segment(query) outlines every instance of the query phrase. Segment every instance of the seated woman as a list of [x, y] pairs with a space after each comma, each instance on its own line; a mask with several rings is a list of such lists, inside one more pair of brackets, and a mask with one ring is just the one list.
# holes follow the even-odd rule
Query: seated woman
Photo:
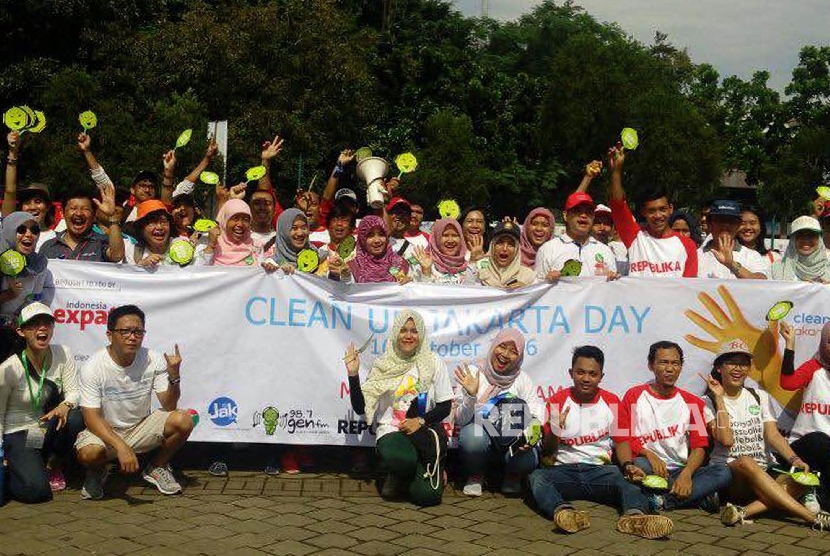
[[454, 413], [454, 422], [460, 428], [459, 437], [460, 453], [468, 477], [463, 493], [472, 496], [482, 496], [482, 480], [487, 470], [504, 470], [504, 476], [501, 489], [504, 494], [518, 494], [521, 490], [521, 480], [538, 466], [537, 450], [525, 445], [512, 454], [505, 448], [501, 438], [491, 438], [490, 433], [475, 418], [484, 405], [501, 395], [508, 393], [515, 396], [514, 400], [526, 402], [534, 417], [543, 420], [542, 410], [532, 401], [536, 399], [535, 387], [530, 377], [521, 370], [525, 346], [524, 336], [515, 329], [505, 329], [492, 342], [486, 358], [471, 366], [461, 365], [455, 370], [455, 377], [461, 386]]
[[773, 508], [803, 520], [808, 524], [826, 528], [830, 523], [830, 514], [811, 511], [796, 500], [805, 490], [788, 475], [780, 474], [776, 480], [771, 475], [775, 463], [770, 454], [772, 450], [792, 465], [805, 469], [810, 469], [796, 454], [777, 429], [776, 419], [771, 413], [768, 394], [764, 391], [750, 388], [744, 385], [752, 363], [752, 353], [744, 341], [736, 339], [724, 343], [713, 364], [711, 375], [705, 378], [709, 389], [704, 408], [705, 418], [710, 436], [714, 439], [714, 448], [710, 456], [711, 464], [728, 465], [732, 473], [732, 482], [729, 489], [729, 498], [734, 503], [728, 503], [722, 513], [721, 520], [725, 525], [732, 526], [745, 523], [750, 518]]
[[794, 360], [795, 336], [791, 326], [782, 324], [781, 333], [787, 341], [780, 376], [780, 385], [783, 389], [791, 391], [801, 391], [802, 399], [789, 439], [793, 450], [812, 470], [820, 472], [821, 485], [817, 492], [809, 491], [803, 500], [805, 506], [817, 512], [821, 508], [830, 508], [830, 415], [814, 409], [827, 407], [827, 392], [830, 392], [830, 323], [826, 323], [823, 327], [818, 348], [813, 357], [802, 364], [798, 369], [794, 369]]
[[830, 264], [827, 253], [822, 241], [822, 230], [818, 220], [809, 216], [802, 216], [795, 219], [791, 225], [790, 240], [782, 260], [772, 263], [771, 279], [787, 281], [805, 281], [823, 283], [830, 283]]
[[414, 253], [419, 264], [414, 271], [413, 279], [417, 282], [423, 282], [443, 284], [477, 284], [477, 266], [467, 263], [467, 250], [463, 238], [461, 226], [455, 219], [443, 218], [434, 223], [428, 242], [428, 248], [416, 247]]
[[47, 270], [48, 259], [36, 251], [41, 229], [35, 217], [31, 213], [18, 211], [11, 213], [4, 217], [0, 226], [0, 255], [9, 250], [15, 251], [25, 257], [25, 268], [15, 276], [0, 275], [0, 362], [12, 354], [14, 342], [17, 337], [15, 330], [15, 318], [21, 307], [29, 299], [39, 300], [44, 292], [44, 287], [51, 283], [51, 275]]
[[536, 261], [536, 255], [540, 247], [553, 236], [555, 221], [554, 215], [546, 208], [539, 207], [532, 210], [527, 216], [521, 230], [521, 260], [523, 265], [533, 269]]
[[356, 252], [354, 259], [348, 262], [348, 267], [352, 280], [357, 283], [371, 283], [396, 282], [404, 284], [412, 280], [408, 277], [409, 266], [406, 260], [392, 250], [389, 240], [389, 232], [384, 220], [377, 216], [371, 215], [363, 218], [358, 227], [358, 232]]
[[[0, 430], [7, 463], [7, 490], [12, 498], [24, 503], [37, 503], [52, 500], [52, 490], [63, 490], [66, 486], [60, 467], [60, 458], [71, 457], [75, 438], [85, 425], [78, 404], [80, 396], [73, 356], [65, 345], [49, 345], [53, 335], [55, 320], [49, 307], [39, 302], [32, 302], [22, 308], [16, 331], [23, 345], [0, 365]], [[4, 495], [0, 490], [0, 505]]]
[[517, 226], [511, 222], [501, 222], [495, 228], [488, 256], [478, 262], [479, 280], [481, 284], [498, 288], [513, 289], [525, 286], [533, 283], [535, 279], [535, 274], [534, 270], [522, 264], [519, 249], [520, 232]]
[[377, 451], [382, 469], [387, 473], [382, 492], [386, 498], [406, 493], [411, 502], [420, 506], [432, 506], [441, 503], [444, 485], [441, 449], [436, 451], [435, 444], [443, 444], [445, 449], [446, 438], [441, 422], [450, 414], [453, 394], [450, 378], [445, 363], [431, 350], [423, 319], [416, 311], [404, 310], [394, 319], [384, 353], [374, 361], [365, 382], [361, 385], [359, 377], [359, 354], [353, 343], [348, 346], [345, 357], [346, 368], [348, 373], [352, 408], [357, 414], [365, 415], [367, 422], [376, 427]]
[[217, 216], [218, 226], [210, 230], [208, 244], [201, 257], [200, 264], [219, 266], [232, 266], [255, 267], [260, 265], [270, 253], [265, 252], [263, 246], [254, 240], [251, 235], [251, 209], [242, 199], [230, 199], [223, 204]]

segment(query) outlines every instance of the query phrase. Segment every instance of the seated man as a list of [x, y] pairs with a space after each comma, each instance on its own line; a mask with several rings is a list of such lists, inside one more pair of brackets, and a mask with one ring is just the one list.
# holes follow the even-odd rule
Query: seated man
[[543, 467], [533, 472], [529, 477], [531, 491], [541, 511], [551, 517], [560, 530], [571, 533], [590, 527], [589, 512], [577, 510], [568, 502], [581, 499], [618, 505], [622, 508], [623, 515], [617, 522], [617, 531], [648, 538], [662, 538], [673, 532], [673, 522], [665, 516], [647, 515], [648, 499], [638, 486], [626, 481], [619, 469], [611, 463], [612, 433], [618, 460], [631, 466], [631, 451], [626, 437], [616, 435], [628, 429], [628, 424], [617, 420], [619, 399], [613, 394], [598, 387], [603, 377], [604, 353], [596, 346], [581, 346], [574, 350], [570, 375], [573, 380], [573, 387], [558, 391], [548, 402], [549, 419], [543, 441], [542, 457]]
[[637, 457], [633, 464], [627, 463], [624, 471], [630, 480], [642, 480], [644, 474], [655, 474], [668, 480], [669, 491], [664, 495], [651, 495], [652, 510], [700, 506], [711, 513], [719, 511], [718, 491], [729, 486], [731, 475], [728, 465], [720, 464], [703, 467], [709, 440], [704, 417], [704, 403], [701, 398], [675, 386], [684, 365], [682, 348], [674, 342], [660, 341], [649, 346], [648, 365], [655, 377], [653, 381], [632, 388], [624, 395], [620, 411], [620, 420], [630, 423], [630, 447]]
[[[117, 458], [122, 473], [134, 473], [140, 469], [136, 455], [161, 447], [142, 472], [142, 477], [166, 495], [181, 492], [181, 486], [176, 482], [168, 463], [188, 438], [193, 428], [193, 420], [186, 412], [175, 409], [180, 396], [180, 369], [181, 359], [177, 345], [173, 355], [161, 354], [141, 347], [145, 331], [145, 315], [137, 306], [127, 305], [112, 309], [107, 322], [109, 346], [93, 355], [80, 372], [81, 405], [87, 429], [80, 433], [75, 444], [78, 460], [88, 471], [80, 496], [85, 499], [101, 499], [104, 494], [103, 487], [107, 472], [107, 462]], [[156, 393], [162, 409], [150, 412], [152, 392]]]

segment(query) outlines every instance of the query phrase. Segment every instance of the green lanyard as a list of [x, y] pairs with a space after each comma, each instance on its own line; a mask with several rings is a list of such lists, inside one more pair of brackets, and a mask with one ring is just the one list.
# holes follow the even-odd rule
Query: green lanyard
[[[38, 412], [42, 411], [41, 404], [42, 393], [46, 372], [47, 374], [49, 366], [44, 366], [41, 370], [39, 381], [38, 390], [36, 396], [33, 392], [27, 356], [24, 349], [21, 358], [25, 372], [30, 396], [30, 406], [33, 412]], [[47, 361], [44, 357], [44, 363]]]

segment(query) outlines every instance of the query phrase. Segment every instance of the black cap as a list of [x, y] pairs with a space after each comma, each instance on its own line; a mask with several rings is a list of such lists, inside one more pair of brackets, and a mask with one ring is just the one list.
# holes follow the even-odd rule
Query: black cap
[[499, 222], [496, 226], [493, 232], [492, 237], [495, 241], [497, 237], [501, 235], [508, 235], [514, 238], [514, 240], [519, 241], [520, 237], [520, 229], [518, 225], [510, 221], [505, 222]]
[[157, 188], [159, 184], [159, 179], [157, 175], [153, 172], [148, 170], [141, 170], [135, 177], [132, 183], [134, 185], [142, 181], [146, 180], [151, 181]]

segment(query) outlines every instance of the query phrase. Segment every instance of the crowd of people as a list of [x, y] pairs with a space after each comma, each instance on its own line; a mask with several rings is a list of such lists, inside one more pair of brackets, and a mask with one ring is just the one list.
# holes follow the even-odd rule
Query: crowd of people
[[[250, 184], [214, 185], [211, 211], [197, 203], [196, 184], [219, 150], [211, 139], [199, 164], [176, 184], [176, 151], [162, 155], [163, 178], [151, 171], [139, 171], [129, 189], [117, 189], [93, 153], [91, 137], [82, 132], [76, 143], [90, 170], [93, 187], [70, 188], [58, 204], [46, 183], [17, 188], [17, 165], [24, 159], [20, 134], [10, 132], [0, 230], [0, 427], [6, 483], [0, 494], [25, 502], [43, 502], [65, 487], [64, 462], [73, 457], [88, 470], [81, 496], [102, 499], [109, 461], [116, 460], [122, 473], [138, 472], [165, 495], [182, 491], [168, 462], [192, 432], [192, 416], [178, 408], [182, 359], [176, 346], [169, 355], [142, 348], [146, 318], [133, 304], [112, 309], [107, 322], [107, 345], [76, 371], [70, 347], [51, 344], [55, 321], [48, 299], [51, 259], [133, 264], [151, 271], [158, 266], [238, 266], [288, 274], [301, 272], [344, 283], [423, 283], [486, 286], [508, 290], [569, 277], [603, 276], [608, 280], [629, 276], [830, 282], [830, 208], [818, 200], [814, 213], [794, 219], [784, 253], [766, 247], [763, 214], [729, 199], [712, 200], [698, 215], [676, 210], [666, 190], [651, 190], [636, 200], [636, 219], [623, 189], [624, 147], [611, 146], [606, 164], [610, 179], [607, 205], [595, 203], [588, 190], [605, 166], [598, 160], [587, 164], [584, 178], [562, 207], [563, 230], [557, 234], [556, 211], [538, 206], [522, 220], [474, 206], [424, 226], [424, 207], [403, 198], [398, 178], [383, 180], [384, 201], [378, 208], [362, 207], [357, 192], [340, 186], [341, 177], [357, 164], [353, 150], [342, 150], [321, 193], [299, 190], [290, 208], [282, 208], [271, 181], [270, 167], [284, 145], [278, 136], [262, 145], [263, 176]], [[674, 525], [661, 511], [699, 506], [720, 514], [724, 525], [737, 525], [772, 508], [822, 529], [830, 525], [830, 491], [830, 418], [802, 410], [788, 439], [779, 432], [765, 392], [745, 385], [753, 353], [740, 339], [725, 342], [712, 363], [705, 400], [676, 386], [683, 367], [683, 348], [670, 340], [652, 344], [646, 363], [655, 378], [618, 396], [601, 388], [606, 354], [591, 344], [575, 347], [570, 372], [574, 383], [540, 404], [531, 378], [521, 371], [526, 338], [514, 329], [498, 334], [484, 358], [449, 371], [442, 358], [431, 350], [422, 316], [408, 309], [397, 316], [384, 353], [372, 362], [366, 380], [360, 383], [360, 351], [351, 344], [344, 355], [353, 410], [374, 426], [385, 497], [405, 497], [422, 507], [440, 503], [444, 488], [447, 430], [457, 430], [467, 496], [481, 496], [485, 483], [495, 480], [506, 495], [518, 495], [526, 483], [539, 508], [565, 533], [588, 528], [591, 517], [571, 504], [584, 499], [615, 505], [622, 511], [617, 530], [649, 538], [667, 537]], [[816, 355], [796, 370], [793, 329], [783, 322], [779, 330], [786, 342], [780, 385], [818, 403], [830, 386], [830, 325], [825, 326]], [[290, 451], [280, 464], [284, 471], [296, 473], [298, 452]], [[795, 478], [812, 477], [810, 471], [820, 471], [817, 488]], [[520, 432], [508, 427], [514, 410], [520, 414]], [[141, 471], [136, 454], [154, 452]], [[212, 465], [214, 473], [228, 473], [225, 462]], [[161, 408], [151, 412], [153, 392]]]

